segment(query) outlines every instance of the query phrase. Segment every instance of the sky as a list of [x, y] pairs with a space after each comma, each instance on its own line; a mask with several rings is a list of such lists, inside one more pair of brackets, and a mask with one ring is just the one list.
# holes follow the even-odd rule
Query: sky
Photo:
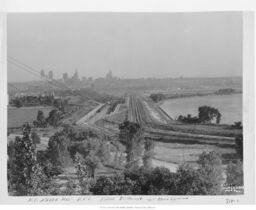
[[[159, 78], [174, 77], [213, 77], [242, 76], [242, 12], [206, 12], [204, 13], [39, 13], [7, 14], [7, 53], [10, 59], [16, 59], [38, 71], [43, 69], [47, 72], [52, 70], [55, 78], [61, 78], [63, 73], [67, 72], [69, 76], [74, 74], [76, 68], [80, 76], [91, 77], [104, 77], [108, 71], [112, 70], [114, 76], [122, 78], [130, 78], [155, 77]], [[38, 79], [37, 75], [29, 73], [8, 61], [8, 82], [20, 82]]]

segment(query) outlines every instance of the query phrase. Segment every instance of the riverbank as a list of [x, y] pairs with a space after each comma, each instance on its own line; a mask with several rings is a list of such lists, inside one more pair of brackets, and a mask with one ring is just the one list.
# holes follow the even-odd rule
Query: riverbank
[[163, 104], [165, 101], [173, 99], [187, 98], [194, 97], [199, 97], [212, 96], [216, 96], [231, 95], [242, 94], [242, 91], [238, 91], [226, 93], [222, 93], [221, 90], [217, 90], [219, 91], [210, 92], [206, 92], [202, 93], [199, 92], [195, 93], [184, 93], [168, 94], [162, 94], [163, 96], [160, 100], [156, 102], [159, 106]]
[[221, 95], [213, 94], [201, 96], [186, 97], [169, 99], [159, 102], [158, 105], [169, 115], [175, 119], [180, 115], [185, 115], [190, 114], [193, 116], [198, 116], [198, 107], [206, 105], [214, 107], [218, 109], [222, 115], [221, 124], [232, 124], [235, 122], [242, 121], [242, 94], [238, 94]]

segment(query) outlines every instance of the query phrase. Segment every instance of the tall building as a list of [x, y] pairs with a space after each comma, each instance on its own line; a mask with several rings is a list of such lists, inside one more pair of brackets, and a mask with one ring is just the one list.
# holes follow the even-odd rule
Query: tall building
[[112, 71], [110, 69], [109, 71], [106, 75], [106, 79], [112, 79], [113, 78]]
[[65, 83], [68, 79], [68, 75], [69, 74], [65, 73], [63, 75], [63, 80]]
[[49, 71], [48, 75], [49, 79], [53, 79], [53, 72], [51, 71]]
[[77, 69], [76, 69], [74, 74], [73, 77], [74, 80], [77, 81], [79, 80], [79, 77]]
[[87, 80], [87, 79], [84, 75], [82, 78], [83, 83], [84, 82], [88, 81]]
[[45, 77], [45, 71], [42, 69], [40, 73], [41, 78], [42, 77]]

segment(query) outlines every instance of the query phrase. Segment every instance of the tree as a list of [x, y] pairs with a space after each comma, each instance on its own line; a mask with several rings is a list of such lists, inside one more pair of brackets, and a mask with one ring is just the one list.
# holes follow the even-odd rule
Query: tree
[[51, 126], [56, 127], [59, 125], [60, 121], [60, 112], [59, 114], [58, 110], [54, 110], [56, 109], [53, 110], [49, 112], [49, 117], [48, 115], [47, 121]]
[[29, 123], [25, 123], [22, 125], [22, 129], [23, 135], [27, 134], [25, 135], [30, 135], [31, 129], [31, 125], [30, 127]]
[[39, 144], [40, 144], [41, 140], [40, 142], [40, 138], [39, 135], [35, 132], [33, 131], [31, 134], [31, 138], [34, 145]]
[[37, 116], [37, 123], [38, 127], [45, 127], [46, 125], [46, 119], [45, 119], [43, 111], [39, 110]]
[[22, 107], [22, 105], [23, 105], [21, 100], [17, 99], [14, 101], [14, 106], [18, 108]]
[[90, 189], [93, 194], [98, 195], [212, 195], [221, 193], [222, 177], [222, 172], [219, 167], [219, 156], [215, 153], [204, 153], [200, 156], [199, 163], [199, 169], [194, 168], [187, 164], [181, 165], [178, 169], [176, 173], [172, 173], [169, 169], [162, 167], [150, 168], [140, 167], [136, 170], [126, 170], [122, 173], [109, 177], [99, 177], [94, 185], [93, 183]]
[[239, 122], [234, 122], [234, 124], [230, 126], [233, 128], [236, 129], [242, 129], [243, 128], [242, 123], [241, 121], [237, 121]]
[[152, 94], [149, 96], [154, 102], [158, 102], [165, 99], [166, 98], [165, 95], [160, 93], [155, 93], [157, 94]]
[[177, 192], [175, 192], [179, 195], [203, 195], [207, 194], [207, 190], [204, 184], [200, 174], [199, 174], [198, 170], [193, 169], [190, 165], [186, 164], [184, 164], [180, 166], [177, 171], [177, 188], [176, 186]]
[[120, 135], [120, 140], [124, 143], [126, 144], [127, 143], [130, 141], [140, 128], [140, 124], [132, 122], [126, 121], [125, 121], [119, 125]]
[[143, 164], [145, 168], [151, 168], [152, 166], [152, 160], [154, 156], [154, 149], [155, 145], [153, 140], [147, 139], [146, 139], [144, 143], [144, 149], [145, 149], [143, 157]]
[[144, 171], [144, 177], [146, 177], [147, 181], [142, 189], [146, 189], [146, 186], [150, 186], [149, 187], [146, 193], [148, 195], [173, 195], [177, 194], [177, 174], [170, 172], [170, 170], [164, 167], [157, 167], [155, 168], [150, 170], [146, 169]]
[[[65, 185], [64, 190], [63, 189], [58, 192], [57, 190], [56, 195], [68, 195], [72, 196], [77, 195], [81, 195], [80, 184], [76, 182], [78, 181], [71, 179], [73, 178], [70, 178]], [[57, 185], [56, 187], [58, 187]]]
[[220, 194], [221, 192], [221, 187], [223, 183], [224, 180], [223, 175], [224, 173], [222, 167], [221, 159], [219, 154], [215, 152], [208, 152], [210, 153], [203, 152], [199, 157], [198, 163], [199, 167], [198, 172], [205, 188], [206, 190], [206, 194], [211, 195]]
[[29, 137], [29, 130], [26, 126], [23, 131], [23, 138], [16, 137], [14, 144], [14, 149], [11, 165], [8, 171], [9, 175], [8, 174], [9, 181], [8, 179], [9, 184], [13, 190], [15, 195], [23, 196], [34, 195], [45, 195], [45, 189], [47, 181], [47, 178], [43, 172], [42, 169], [37, 160], [35, 149], [31, 139]]
[[236, 137], [235, 141], [236, 143], [236, 148], [235, 146], [238, 155], [240, 156], [241, 160], [243, 160], [243, 135], [240, 135]]
[[50, 179], [53, 177], [58, 175], [62, 173], [62, 171], [60, 167], [56, 167], [56, 164], [55, 167], [49, 158], [47, 154], [47, 151], [38, 151], [37, 154], [37, 159], [41, 166], [45, 175]]
[[226, 184], [230, 186], [243, 186], [244, 182], [243, 181], [243, 166], [242, 162], [238, 160], [237, 163], [234, 163], [230, 162], [227, 167], [226, 170]]
[[52, 164], [56, 167], [60, 167], [70, 165], [72, 162], [68, 148], [70, 144], [70, 142], [68, 138], [62, 133], [61, 132], [57, 132], [49, 139], [47, 151], [47, 155]]
[[218, 109], [208, 106], [202, 106], [198, 108], [198, 117], [200, 122], [205, 123], [211, 122], [214, 118], [216, 119], [216, 123], [219, 124], [221, 119], [221, 115]]
[[195, 123], [199, 123], [199, 118], [195, 116], [192, 117], [191, 114], [189, 114], [186, 116], [178, 115], [180, 116], [176, 119], [179, 121], [187, 123], [193, 123], [191, 124]]
[[95, 184], [92, 185], [90, 189], [94, 195], [162, 195], [175, 194], [176, 190], [175, 182], [176, 178], [175, 174], [170, 172], [167, 168], [159, 167], [152, 169], [148, 169], [141, 167], [137, 170], [128, 170], [123, 173], [114, 176], [108, 177], [99, 177]]
[[86, 162], [82, 155], [78, 153], [76, 153], [74, 160], [75, 165], [76, 169], [77, 176], [79, 181], [79, 188], [80, 194], [85, 195], [91, 194], [90, 193], [90, 191], [89, 191], [92, 181], [89, 176], [88, 171], [88, 167]]
[[136, 170], [141, 164], [142, 163], [143, 151], [144, 140], [142, 134], [142, 130], [138, 130], [136, 134], [134, 135], [132, 139], [127, 142], [126, 149], [126, 168], [129, 169], [134, 169]]
[[110, 147], [109, 143], [110, 142], [106, 141], [101, 140], [99, 143], [99, 145], [96, 152], [96, 156], [99, 157], [100, 161], [103, 163], [108, 163], [108, 162], [111, 157], [110, 150], [109, 146]]
[[127, 164], [126, 167], [129, 168], [137, 168], [139, 164], [140, 159], [142, 155], [143, 149], [143, 139], [142, 132], [141, 128], [139, 124], [127, 121], [126, 121], [119, 125], [120, 133], [120, 139], [126, 146], [126, 160]]
[[15, 187], [13, 183], [12, 178], [15, 166], [13, 163], [15, 159], [15, 141], [12, 141], [8, 142], [7, 152], [8, 156], [7, 163], [7, 169], [8, 185], [8, 189], [9, 193], [12, 192], [14, 187]]
[[112, 177], [107, 177], [103, 176], [99, 177], [97, 181], [90, 189], [91, 192], [95, 195], [130, 195], [134, 194], [132, 192], [134, 184], [134, 181], [130, 180], [129, 178], [125, 178], [125, 177], [121, 175], [117, 175]]
[[95, 155], [91, 153], [87, 156], [86, 155], [85, 162], [86, 166], [87, 164], [88, 171], [88, 175], [93, 178], [95, 178], [96, 173], [95, 173], [97, 168], [100, 166], [100, 162], [101, 163], [99, 158]]
[[63, 104], [61, 99], [54, 99], [53, 103], [54, 107], [60, 110], [64, 109], [63, 108]]

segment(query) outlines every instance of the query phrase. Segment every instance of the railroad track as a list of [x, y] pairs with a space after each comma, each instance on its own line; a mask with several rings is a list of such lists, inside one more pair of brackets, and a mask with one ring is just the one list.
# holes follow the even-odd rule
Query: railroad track
[[[128, 107], [128, 121], [139, 123], [143, 128], [146, 137], [150, 138], [159, 139], [169, 139], [189, 141], [198, 141], [208, 143], [232, 144], [236, 143], [235, 142], [235, 137], [220, 136], [208, 134], [192, 133], [188, 131], [181, 131], [175, 130], [171, 127], [166, 124], [160, 123], [155, 121], [150, 114], [146, 112], [145, 104], [143, 104], [143, 100], [139, 96], [133, 95], [128, 95], [127, 101]], [[172, 117], [164, 116], [167, 121], [172, 121]], [[163, 115], [167, 115], [166, 113], [162, 113]], [[153, 107], [156, 108], [158, 107]]]
[[132, 122], [135, 122], [141, 124], [145, 124], [146, 122], [146, 114], [145, 114], [143, 106], [140, 100], [137, 96], [131, 95], [129, 95], [127, 99], [128, 109], [128, 120]]
[[[141, 125], [143, 132], [144, 137], [156, 140], [157, 141], [175, 141], [179, 142], [185, 141], [206, 143], [235, 145], [235, 137], [220, 136], [208, 134], [204, 134], [191, 132], [185, 130], [183, 131], [175, 130], [170, 126], [166, 124], [160, 123], [155, 121], [149, 113], [148, 113], [143, 100], [139, 96], [133, 95], [127, 95], [126, 99], [126, 103], [128, 107], [128, 111], [127, 120], [131, 122], [135, 122]], [[99, 126], [95, 124], [87, 123], [82, 124], [100, 133], [102, 133], [114, 139], [118, 139], [119, 134], [119, 130], [115, 129], [111, 129]]]

